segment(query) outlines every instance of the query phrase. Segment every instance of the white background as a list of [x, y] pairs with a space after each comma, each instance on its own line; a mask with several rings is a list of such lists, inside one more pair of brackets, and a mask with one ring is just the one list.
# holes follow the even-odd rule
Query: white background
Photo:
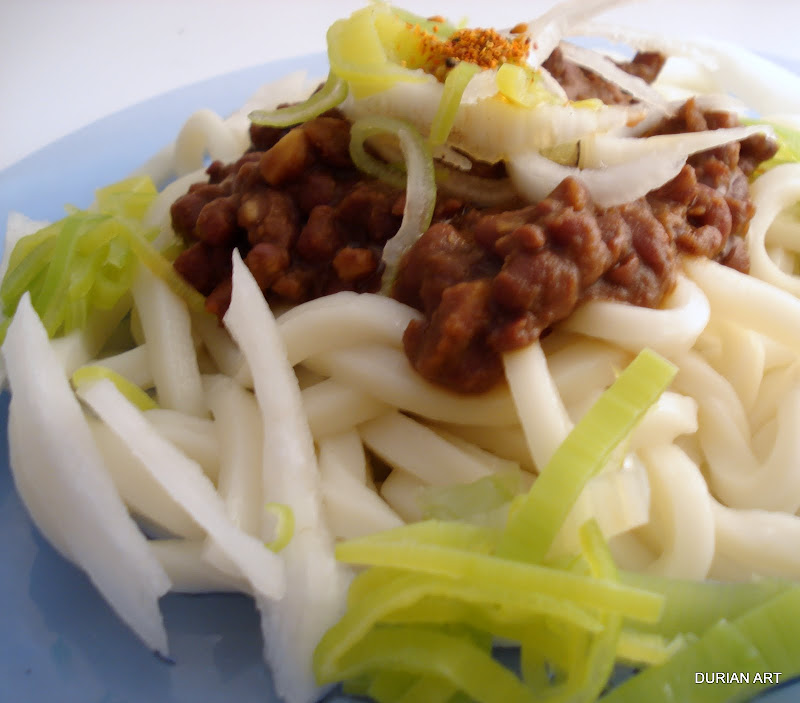
[[[106, 115], [177, 87], [275, 59], [324, 51], [325, 30], [332, 21], [365, 4], [362, 0], [325, 1], [321, 0], [92, 0], [0, 0], [0, 170], [52, 141]], [[800, 0], [654, 0], [624, 4], [602, 18], [685, 38], [702, 35], [735, 41], [756, 50], [800, 60]], [[457, 21], [466, 15], [473, 26], [508, 26], [533, 17], [551, 4], [549, 0], [530, 0], [526, 2], [399, 0], [398, 4], [424, 15], [443, 14]]]

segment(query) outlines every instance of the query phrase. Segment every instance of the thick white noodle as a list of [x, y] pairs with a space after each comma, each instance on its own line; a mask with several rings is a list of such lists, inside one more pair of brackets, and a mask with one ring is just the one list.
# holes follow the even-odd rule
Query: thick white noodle
[[212, 413], [219, 444], [219, 474], [217, 486], [229, 517], [235, 525], [248, 534], [256, 536], [260, 533], [262, 502], [262, 434], [261, 419], [258, 406], [252, 394], [228, 377], [220, 375], [203, 378], [207, 403]]
[[145, 417], [153, 426], [160, 435], [172, 443], [188, 457], [198, 463], [202, 468], [205, 474], [216, 484], [218, 479], [220, 464], [220, 443], [217, 430], [213, 422], [206, 418], [201, 418], [176, 411], [162, 408], [154, 408], [144, 412]]
[[387, 503], [405, 522], [410, 523], [421, 521], [424, 517], [422, 507], [421, 496], [426, 484], [416, 476], [412, 474], [399, 469], [393, 469], [380, 488], [380, 494]]
[[737, 510], [726, 507], [714, 502], [713, 511], [716, 528], [717, 551], [711, 576], [733, 580], [749, 580], [754, 576], [776, 576], [800, 580], [800, 551], [796, 548], [800, 541], [800, 517], [790, 514], [757, 510]]
[[334, 537], [341, 539], [350, 539], [401, 526], [404, 522], [371, 487], [367, 485], [366, 460], [360, 438], [354, 430], [324, 439], [319, 442], [319, 462], [322, 491], [326, 514]]
[[764, 335], [788, 347], [796, 353], [800, 353], [800, 300], [793, 295], [753, 276], [747, 275], [707, 259], [686, 257], [683, 262], [687, 275], [704, 291], [714, 315], [732, 321], [746, 328]]
[[714, 555], [715, 543], [714, 521], [711, 506], [712, 500], [701, 472], [691, 459], [674, 445], [663, 445], [641, 450], [640, 454], [647, 468], [651, 489], [651, 523], [643, 530], [659, 542], [660, 554], [646, 569], [651, 572], [676, 578], [704, 579], [707, 575]]
[[616, 376], [631, 360], [631, 354], [619, 347], [590, 339], [578, 338], [575, 342], [547, 355], [547, 363], [551, 376], [566, 407], [583, 400], [588, 391], [607, 388], [615, 380]]
[[145, 390], [153, 388], [154, 384], [147, 354], [146, 345], [139, 345], [130, 349], [111, 356], [104, 357], [100, 360], [92, 363], [107, 368], [123, 377], [127, 380]]
[[249, 147], [249, 134], [230, 127], [218, 114], [208, 109], [201, 109], [191, 115], [184, 124], [176, 139], [174, 147], [174, 161], [177, 174], [182, 175], [202, 168], [207, 153], [214, 160], [219, 160], [225, 163], [235, 161]]
[[693, 398], [670, 391], [665, 391], [660, 397], [654, 406], [650, 408], [631, 435], [628, 448], [631, 452], [655, 446], [672, 444], [678, 436], [695, 433], [698, 429], [697, 404]]
[[572, 429], [572, 423], [567, 413], [549, 370], [546, 358], [538, 341], [524, 348], [503, 354], [503, 361], [507, 380], [516, 407], [519, 420], [526, 438], [530, 453], [538, 470], [542, 470], [558, 447]]
[[765, 350], [761, 335], [733, 324], [723, 322], [718, 325], [722, 347], [721, 354], [714, 364], [715, 369], [728, 380], [737, 392], [745, 411], [750, 412], [755, 402], [764, 373], [765, 363]]
[[389, 405], [420, 415], [429, 419], [471, 425], [511, 425], [517, 422], [516, 412], [507, 388], [500, 386], [480, 395], [470, 396], [449, 391], [425, 381], [410, 365], [405, 355], [401, 350], [384, 346], [365, 345], [326, 353], [313, 357], [305, 362], [308, 367], [324, 375], [332, 377], [343, 384], [362, 389], [367, 394]]
[[777, 418], [777, 430], [774, 444], [768, 458], [762, 463], [758, 461], [752, 448], [750, 434], [742, 435], [731, 421], [724, 403], [719, 397], [708, 397], [698, 400], [700, 410], [698, 435], [708, 463], [710, 482], [715, 494], [730, 508], [753, 508], [794, 513], [800, 508], [800, 434], [796, 431], [800, 424], [800, 384], [796, 384], [779, 402]]
[[428, 485], [449, 485], [473, 482], [491, 474], [487, 465], [446, 440], [429, 428], [400, 413], [394, 412], [382, 416], [359, 426], [358, 431], [365, 445], [392, 467], [399, 468], [418, 477]]
[[296, 365], [315, 355], [337, 349], [368, 344], [384, 344], [398, 348], [402, 347], [402, 336], [410, 321], [422, 319], [421, 313], [389, 297], [371, 294], [359, 294], [352, 292], [341, 292], [333, 295], [322, 297], [294, 307], [278, 318], [278, 326], [291, 366]]
[[155, 383], [159, 404], [164, 407], [203, 417], [207, 415], [200, 374], [191, 331], [191, 319], [185, 303], [172, 292], [164, 282], [143, 266], [140, 266], [133, 285], [133, 296], [144, 333], [149, 361]]
[[709, 303], [702, 290], [694, 283], [683, 276], [679, 276], [674, 290], [668, 295], [660, 309], [651, 309], [612, 301], [590, 301], [582, 305], [560, 324], [561, 328], [613, 343], [635, 353], [648, 347], [666, 356], [670, 356], [687, 351], [692, 347], [709, 320]]
[[351, 386], [340, 383], [334, 379], [326, 380], [304, 389], [301, 394], [305, 414], [313, 437], [317, 440], [330, 435], [341, 433], [361, 423], [379, 416], [391, 410], [391, 406], [374, 398]]
[[[372, 486], [372, 479], [368, 470], [368, 463], [364, 447], [358, 432], [354, 428], [343, 432], [331, 435], [317, 442], [318, 450], [318, 461], [328, 467], [335, 465], [345, 470], [361, 484]], [[321, 467], [320, 472], [324, 476], [324, 472]]]
[[769, 227], [781, 211], [800, 200], [800, 163], [778, 165], [757, 179], [751, 186], [751, 194], [756, 210], [755, 214], [749, 224], [747, 238], [751, 275], [773, 284], [796, 296], [800, 295], [800, 278], [782, 271], [768, 255], [765, 243]]

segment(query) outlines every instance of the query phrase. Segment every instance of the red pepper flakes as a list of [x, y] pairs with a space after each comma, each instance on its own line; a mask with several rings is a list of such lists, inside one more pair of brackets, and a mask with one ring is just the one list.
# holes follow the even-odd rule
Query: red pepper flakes
[[413, 29], [420, 35], [421, 47], [427, 58], [427, 65], [431, 73], [442, 81], [447, 70], [461, 61], [474, 63], [483, 68], [493, 69], [504, 63], [524, 64], [530, 50], [530, 37], [522, 35], [509, 38], [492, 29], [475, 28], [458, 30], [446, 40], [441, 40], [433, 35], [425, 32], [418, 25]]

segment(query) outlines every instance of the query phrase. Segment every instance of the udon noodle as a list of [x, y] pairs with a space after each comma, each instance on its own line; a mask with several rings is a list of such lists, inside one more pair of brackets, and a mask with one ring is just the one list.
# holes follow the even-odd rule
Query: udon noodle
[[[756, 211], [746, 236], [752, 268], [749, 276], [706, 259], [683, 256], [676, 287], [658, 310], [605, 301], [588, 301], [538, 343], [503, 355], [506, 382], [481, 395], [461, 395], [426, 382], [410, 366], [403, 352], [402, 332], [421, 313], [386, 296], [342, 292], [271, 313], [242, 261], [234, 265], [233, 299], [224, 326], [193, 313], [156, 277], [142, 269], [132, 291], [139, 329], [138, 346], [92, 361], [98, 350], [76, 336], [53, 344], [68, 375], [78, 366], [100, 363], [148, 391], [154, 389], [161, 408], [143, 413], [158, 432], [152, 451], [169, 446], [186, 473], [201, 472], [220, 499], [218, 521], [197, 526], [178, 491], [167, 495], [135, 466], [144, 459], [107, 426], [91, 418], [94, 441], [126, 506], [146, 524], [167, 534], [147, 544], [176, 591], [243, 590], [255, 594], [263, 612], [270, 659], [278, 672], [283, 660], [310, 661], [310, 647], [338, 611], [348, 576], [332, 557], [333, 541], [371, 533], [423, 518], [428, 487], [462, 484], [510, 471], [521, 477], [520, 490], [530, 485], [578, 420], [640, 350], [651, 347], [679, 367], [675, 381], [632, 434], [622, 453], [588, 484], [553, 550], [574, 551], [578, 523], [595, 516], [622, 568], [691, 579], [749, 580], [754, 576], [800, 577], [800, 307], [797, 256], [800, 252], [800, 220], [786, 213], [800, 198], [800, 164], [784, 164], [758, 178], [751, 189]], [[315, 84], [298, 74], [267, 87], [227, 120], [205, 110], [190, 117], [176, 141], [139, 170], [165, 186], [148, 213], [149, 222], [161, 227], [161, 242], [172, 239], [169, 205], [203, 174], [204, 158], [234, 161], [247, 146], [247, 112], [305, 98]], [[319, 583], [328, 584], [324, 615], [307, 626], [316, 631], [297, 639], [265, 594], [273, 587], [245, 568], [234, 568], [219, 548], [240, 534], [268, 539], [275, 517], [261, 509], [265, 500], [290, 503], [298, 520], [284, 562], [295, 613], [320, 596]], [[670, 97], [709, 75], [698, 67], [671, 84], [669, 71], [655, 86]], [[39, 526], [58, 545], [57, 527], [34, 506]], [[89, 390], [81, 396], [103, 418], [101, 391]], [[289, 478], [283, 468], [288, 461], [296, 470]], [[214, 549], [204, 546], [205, 535], [213, 536]], [[263, 477], [250, 466], [268, 466]]]

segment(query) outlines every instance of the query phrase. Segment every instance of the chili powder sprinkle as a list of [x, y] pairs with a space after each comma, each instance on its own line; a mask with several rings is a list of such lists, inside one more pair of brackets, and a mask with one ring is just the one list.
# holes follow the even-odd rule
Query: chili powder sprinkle
[[445, 40], [423, 31], [418, 26], [414, 28], [421, 33], [421, 47], [426, 56], [428, 65], [434, 75], [441, 79], [440, 73], [442, 69], [452, 68], [458, 61], [466, 61], [488, 69], [496, 68], [504, 63], [523, 64], [528, 56], [530, 45], [530, 37], [521, 35], [509, 38], [492, 29], [475, 28], [458, 30]]

